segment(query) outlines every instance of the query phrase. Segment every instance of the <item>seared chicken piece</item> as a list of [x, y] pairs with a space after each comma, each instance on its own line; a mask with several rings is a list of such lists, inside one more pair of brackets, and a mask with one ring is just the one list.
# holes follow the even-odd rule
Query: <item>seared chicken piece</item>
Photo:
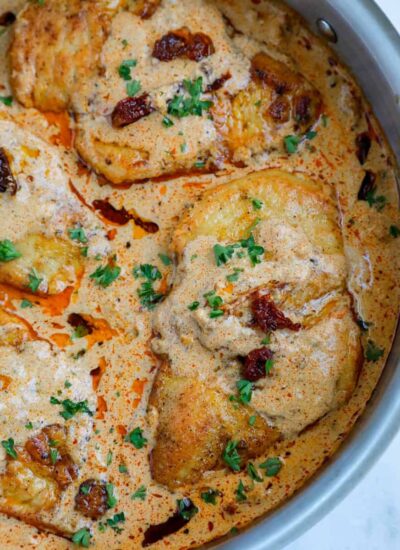
[[231, 36], [229, 26], [215, 6], [203, 0], [197, 0], [195, 10], [184, 2], [175, 1], [130, 3], [114, 13], [103, 4], [86, 1], [58, 2], [51, 0], [40, 10], [29, 6], [18, 20], [11, 55], [14, 76], [13, 83], [18, 98], [24, 105], [46, 110], [70, 109], [77, 114], [76, 148], [85, 161], [115, 185], [184, 171], [222, 169], [226, 162], [249, 163], [253, 156], [283, 148], [283, 138], [289, 134], [301, 135], [315, 124], [321, 112], [320, 93], [297, 72], [291, 61], [262, 43]]
[[162, 366], [154, 385], [149, 404], [158, 411], [158, 422], [155, 446], [151, 456], [153, 477], [156, 481], [173, 489], [180, 485], [194, 483], [199, 480], [204, 472], [225, 466], [222, 457], [224, 449], [230, 441], [238, 442], [238, 452], [244, 464], [249, 459], [261, 454], [278, 439], [279, 433], [270, 427], [262, 417], [258, 416], [252, 425], [248, 422], [255, 411], [250, 407], [239, 407], [228, 399], [222, 392], [209, 388], [197, 378], [186, 378], [173, 375], [166, 366]]
[[[355, 386], [362, 358], [359, 329], [354, 320], [351, 302], [346, 286], [346, 264], [335, 202], [328, 187], [304, 177], [275, 170], [251, 174], [242, 179], [210, 189], [182, 218], [175, 230], [171, 246], [179, 261], [174, 285], [170, 294], [157, 310], [154, 323], [153, 350], [168, 361], [170, 371], [161, 370], [154, 388], [152, 400], [159, 410], [159, 422], [152, 459], [154, 478], [169, 486], [197, 481], [204, 471], [221, 467], [221, 449], [229, 439], [245, 440], [249, 436], [246, 418], [253, 413], [269, 435], [262, 436], [263, 445], [255, 444], [243, 460], [262, 454], [275, 439], [275, 433], [291, 438], [348, 400]], [[238, 408], [233, 410], [229, 395]]]

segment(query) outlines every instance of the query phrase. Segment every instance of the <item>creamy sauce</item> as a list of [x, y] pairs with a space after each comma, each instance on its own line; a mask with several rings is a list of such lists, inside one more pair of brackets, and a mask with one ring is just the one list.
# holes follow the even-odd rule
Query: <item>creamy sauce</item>
[[[4, 284], [0, 290], [1, 305], [14, 321], [6, 320], [6, 336], [25, 319], [17, 348], [0, 347], [0, 440], [12, 437], [21, 445], [30, 435], [24, 426], [31, 420], [35, 430], [60, 419], [58, 407], [48, 403], [52, 394], [78, 401], [87, 399], [91, 410], [98, 409], [93, 418], [82, 414], [69, 421], [69, 437], [80, 472], [79, 480], [68, 487], [55, 510], [40, 513], [40, 523], [48, 527], [42, 531], [4, 515], [0, 523], [0, 538], [3, 549], [32, 548], [48, 549], [73, 547], [70, 542], [47, 531], [58, 531], [70, 535], [83, 527], [91, 527], [93, 548], [141, 548], [144, 532], [150, 525], [161, 524], [176, 512], [176, 498], [189, 497], [201, 511], [181, 530], [154, 544], [152, 548], [186, 548], [200, 545], [242, 527], [275, 508], [301, 487], [338, 448], [364, 409], [378, 381], [393, 338], [399, 310], [399, 243], [389, 229], [399, 224], [395, 161], [378, 124], [348, 70], [339, 63], [334, 54], [285, 8], [274, 2], [261, 2], [217, 0], [212, 10], [220, 8], [242, 34], [234, 38], [250, 49], [252, 40], [266, 40], [265, 50], [272, 47], [321, 91], [326, 118], [318, 124], [316, 137], [293, 155], [274, 150], [252, 159], [247, 169], [233, 167], [216, 175], [191, 176], [136, 184], [125, 189], [109, 185], [78, 163], [63, 115], [44, 116], [38, 110], [0, 104], [0, 146], [12, 151], [21, 189], [17, 201], [1, 197], [0, 239], [18, 240], [38, 230], [68, 238], [68, 230], [79, 222], [85, 229], [90, 241], [87, 257], [68, 297], [33, 295]], [[311, 359], [302, 378], [281, 376], [292, 390], [303, 394], [301, 414], [292, 414], [278, 398], [273, 406], [267, 400], [279, 397], [279, 388], [265, 383], [256, 396], [256, 406], [272, 422], [277, 420], [287, 439], [276, 444], [267, 456], [279, 456], [284, 465], [278, 476], [253, 484], [245, 502], [237, 503], [235, 492], [240, 478], [250, 490], [251, 483], [246, 473], [235, 474], [222, 470], [208, 474], [202, 482], [173, 493], [150, 479], [149, 451], [154, 443], [154, 423], [146, 407], [159, 360], [153, 351], [169, 353], [178, 372], [186, 376], [201, 357], [203, 365], [200, 375], [206, 377], [215, 369], [218, 384], [231, 394], [238, 368], [234, 357], [257, 347], [260, 335], [227, 317], [226, 325], [209, 320], [202, 307], [191, 313], [186, 307], [214, 285], [221, 289], [233, 267], [248, 270], [245, 258], [221, 269], [212, 262], [213, 237], [200, 237], [189, 244], [180, 265], [164, 265], [158, 254], [170, 254], [171, 238], [180, 215], [207, 190], [265, 167], [280, 168], [319, 180], [336, 195], [344, 244], [344, 255], [318, 257], [320, 272], [327, 272], [332, 288], [346, 280], [358, 316], [370, 325], [362, 335], [364, 350], [369, 340], [385, 353], [375, 362], [365, 360], [351, 400], [296, 437], [290, 437], [334, 407], [335, 393], [322, 369], [314, 371]], [[115, 76], [120, 57], [147, 58], [139, 30], [129, 31], [130, 14], [122, 13], [114, 19], [112, 32], [101, 55], [110, 71], [97, 81], [90, 112], [82, 106], [85, 130], [108, 133], [103, 117], [123, 94], [123, 82]], [[268, 269], [257, 266], [237, 284], [255, 286], [277, 277], [290, 279], [296, 261], [296, 285], [317, 274], [305, 259], [309, 253], [306, 236], [283, 225], [277, 229], [272, 221], [259, 224], [254, 235], [267, 248], [274, 239], [282, 243]], [[123, 511], [126, 519], [119, 534], [109, 527], [103, 530], [73, 509], [73, 498], [81, 481], [93, 477], [113, 483], [117, 503], [101, 521]], [[202, 147], [207, 148], [213, 131], [207, 118], [187, 117], [171, 133], [160, 126], [161, 117], [149, 131], [147, 148], [154, 149], [155, 163], [161, 162], [166, 141], [179, 148], [187, 130], [188, 163], [193, 164], [193, 123]], [[141, 306], [137, 292], [142, 281], [133, 277], [132, 268], [147, 263], [157, 266], [164, 277], [154, 285], [165, 294], [174, 282], [171, 296], [152, 313]], [[328, 322], [313, 335], [319, 351], [327, 356], [327, 372], [339, 368], [333, 354], [343, 352], [343, 337], [352, 321], [347, 317]], [[102, 199], [159, 225], [158, 233], [148, 233], [131, 219], [123, 226], [115, 226], [93, 211], [92, 202]], [[143, 84], [173, 95], [175, 78], [168, 68], [144, 63], [139, 76]], [[381, 211], [356, 197], [367, 169], [376, 173], [379, 194], [387, 198]], [[114, 253], [122, 273], [107, 289], [97, 285], [89, 276]], [[212, 32], [198, 1], [186, 0], [192, 7], [192, 20], [212, 36], [216, 50], [222, 44], [218, 26]], [[76, 339], [67, 319], [72, 312], [90, 317], [94, 332]], [[362, 167], [356, 155], [355, 136], [368, 130], [373, 142], [366, 162]], [[0, 96], [12, 95], [7, 54], [0, 56]], [[237, 53], [229, 86], [245, 86], [246, 61]], [[141, 427], [149, 444], [138, 450], [123, 437], [136, 427]], [[216, 506], [205, 503], [199, 496], [206, 486], [221, 491]], [[18, 0], [1, 0], [1, 11], [17, 11], [26, 3]], [[298, 354], [299, 340], [285, 336], [285, 355]], [[221, 346], [232, 365], [231, 371], [219, 372]], [[0, 50], [6, 54], [11, 37], [11, 29], [0, 36]], [[128, 54], [117, 49], [134, 34], [139, 46], [129, 44]], [[212, 62], [210, 81], [214, 71], [225, 63], [221, 52]], [[143, 485], [147, 490], [146, 500], [130, 498]], [[175, 21], [154, 19], [168, 33]], [[315, 399], [315, 388], [324, 386], [323, 405]], [[300, 338], [305, 354], [309, 354], [310, 342]], [[22, 299], [32, 300], [33, 307], [21, 309]], [[124, 130], [128, 143], [135, 123]], [[0, 468], [5, 469], [5, 453], [1, 447]], [[151, 345], [155, 328], [162, 336]], [[161, 139], [154, 147], [155, 126]], [[181, 335], [187, 336], [185, 349], [181, 347]], [[171, 330], [171, 316], [180, 321]], [[110, 95], [104, 103], [104, 86]], [[278, 348], [280, 335], [272, 345]], [[71, 289], [69, 278], [64, 286]]]

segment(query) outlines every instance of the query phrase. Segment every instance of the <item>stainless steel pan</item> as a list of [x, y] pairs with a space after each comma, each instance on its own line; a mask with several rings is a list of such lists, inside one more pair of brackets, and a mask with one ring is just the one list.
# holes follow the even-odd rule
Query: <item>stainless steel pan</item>
[[[367, 408], [350, 436], [330, 463], [300, 492], [283, 506], [231, 541], [219, 543], [227, 550], [273, 550], [282, 548], [318, 521], [353, 489], [383, 452], [400, 428], [400, 331], [398, 330], [390, 356], [379, 384]], [[400, 163], [400, 37], [381, 11], [371, 0], [287, 0], [288, 4], [302, 14], [312, 27], [318, 32], [317, 20], [322, 19], [330, 23], [337, 35], [337, 42], [331, 45], [352, 70], [367, 95]]]

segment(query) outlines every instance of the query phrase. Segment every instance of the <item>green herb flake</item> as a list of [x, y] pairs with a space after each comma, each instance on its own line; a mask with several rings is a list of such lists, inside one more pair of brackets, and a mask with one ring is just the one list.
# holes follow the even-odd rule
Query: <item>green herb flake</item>
[[33, 307], [33, 303], [29, 300], [27, 299], [23, 299], [21, 302], [20, 307], [23, 309], [27, 308], [31, 308]]
[[187, 498], [182, 498], [184, 499], [178, 499], [177, 502], [178, 511], [184, 520], [188, 521], [198, 513], [199, 509], [195, 506], [191, 500]]
[[68, 233], [71, 240], [76, 241], [85, 245], [88, 241], [85, 231], [82, 227], [78, 226], [74, 227], [76, 228], [72, 228], [68, 229]]
[[162, 122], [163, 126], [167, 128], [174, 126], [174, 122], [169, 118], [170, 117], [164, 116]]
[[128, 59], [123, 61], [120, 65], [118, 69], [118, 72], [121, 78], [127, 81], [131, 80], [131, 68], [133, 68], [137, 65], [137, 61], [133, 59]]
[[60, 456], [58, 450], [54, 448], [51, 448], [50, 451], [50, 458], [51, 462], [53, 465], [56, 464], [56, 463]]
[[9, 107], [12, 106], [13, 101], [13, 97], [11, 96], [0, 96], [0, 102], [4, 104], [4, 105]]
[[279, 457], [270, 457], [263, 463], [259, 465], [260, 468], [265, 469], [265, 475], [268, 477], [273, 477], [277, 475], [280, 471], [282, 467], [282, 462]]
[[200, 169], [204, 168], [206, 165], [206, 161], [202, 160], [199, 160], [195, 162], [194, 165], [195, 168]]
[[256, 417], [257, 419], [256, 415], [252, 415], [252, 417], [251, 415], [248, 422], [250, 426], [254, 426], [254, 425], [256, 421]]
[[307, 140], [312, 140], [317, 136], [317, 132], [312, 130], [306, 132], [305, 137]]
[[379, 213], [383, 210], [386, 205], [388, 201], [386, 197], [382, 195], [377, 195], [377, 187], [375, 186], [366, 194], [365, 199], [371, 208], [374, 207]]
[[128, 41], [125, 39], [124, 38], [121, 42], [124, 48], [126, 48], [128, 45]]
[[253, 387], [251, 382], [247, 380], [239, 380], [236, 384], [237, 389], [239, 393], [239, 400], [241, 403], [246, 405], [250, 403], [252, 397], [252, 393]]
[[14, 438], [10, 438], [6, 440], [2, 440], [1, 443], [2, 446], [5, 450], [6, 454], [13, 458], [13, 459], [17, 459], [17, 453], [14, 447]]
[[40, 286], [44, 278], [40, 278], [35, 269], [33, 268], [32, 267], [31, 271], [28, 276], [29, 277], [28, 288], [34, 293], [36, 293]]
[[68, 399], [61, 401], [56, 398], [52, 396], [50, 399], [50, 403], [54, 405], [60, 405], [64, 408], [59, 414], [66, 420], [73, 418], [76, 414], [81, 413], [85, 413], [89, 415], [89, 416], [93, 416], [93, 412], [88, 408], [88, 404], [87, 400], [79, 402], [73, 402], [72, 400]]
[[329, 119], [327, 115], [325, 114], [323, 114], [322, 117], [322, 124], [324, 128], [325, 126], [325, 129], [328, 125]]
[[99, 266], [89, 277], [95, 281], [97, 285], [103, 287], [101, 288], [106, 288], [110, 286], [119, 276], [121, 272], [121, 268], [116, 265], [107, 264], [106, 266]]
[[78, 339], [87, 336], [89, 333], [89, 331], [87, 327], [83, 325], [78, 325], [74, 330], [72, 334], [72, 339]]
[[368, 340], [366, 349], [365, 350], [365, 356], [368, 361], [373, 362], [377, 362], [384, 354], [384, 350], [383, 348], [379, 348], [372, 340]]
[[201, 496], [202, 500], [208, 504], [216, 505], [216, 497], [220, 495], [219, 491], [210, 488], [203, 492], [202, 492], [200, 496]]
[[109, 450], [107, 454], [106, 461], [106, 465], [109, 466], [110, 466], [112, 462], [113, 454], [111, 450]]
[[88, 528], [80, 528], [72, 537], [72, 542], [77, 545], [85, 548], [89, 548], [90, 542], [90, 538], [91, 540], [92, 536]]
[[162, 253], [161, 253], [158, 255], [160, 259], [164, 266], [168, 266], [172, 264], [172, 261], [170, 257]]
[[261, 200], [254, 198], [252, 200], [252, 205], [255, 211], [256, 210], [261, 210], [263, 208], [263, 204], [264, 204]]
[[238, 268], [234, 268], [234, 272], [226, 277], [226, 280], [229, 282], [234, 282], [238, 281], [240, 274], [240, 273], [244, 271], [243, 269]]
[[123, 523], [125, 523], [126, 518], [124, 512], [121, 512], [114, 515], [113, 518], [108, 518], [106, 521], [106, 525], [110, 527], [118, 534], [119, 534], [124, 530], [120, 528], [118, 524]]
[[273, 367], [274, 363], [273, 359], [267, 359], [265, 363], [265, 371], [267, 375], [270, 373]]
[[219, 244], [215, 244], [213, 248], [215, 260], [218, 267], [222, 265], [227, 263], [232, 257], [238, 245], [230, 245], [224, 246]]
[[143, 438], [143, 432], [141, 428], [138, 427], [133, 430], [126, 436], [125, 441], [132, 443], [136, 449], [141, 449], [146, 446], [148, 441], [144, 436]]
[[137, 80], [133, 80], [128, 82], [127, 81], [126, 87], [127, 95], [130, 97], [134, 97], [141, 89], [141, 82]]
[[248, 255], [253, 266], [257, 264], [261, 263], [260, 256], [264, 255], [265, 249], [261, 246], [256, 244], [254, 238], [253, 234], [251, 233], [248, 239], [241, 240], [241, 246], [247, 249]]
[[114, 495], [114, 485], [111, 483], [106, 483], [105, 487], [107, 495], [107, 505], [109, 509], [114, 507], [117, 503], [117, 499]]
[[29, 430], [32, 430], [33, 428], [33, 424], [30, 420], [26, 425], [25, 423], [25, 428]]
[[197, 301], [192, 302], [189, 306], [188, 304], [188, 308], [190, 311], [194, 311], [197, 310], [200, 305], [201, 304]]
[[133, 269], [133, 274], [136, 279], [141, 277], [153, 282], [157, 280], [162, 278], [161, 272], [159, 271], [157, 267], [150, 264], [142, 264]]
[[263, 478], [261, 477], [253, 463], [249, 462], [247, 466], [247, 473], [252, 480], [258, 482], [262, 482], [263, 480]]
[[7, 239], [0, 241], [0, 262], [8, 262], [18, 258], [21, 257], [21, 253], [15, 248], [15, 246], [12, 241], [11, 241]]
[[183, 84], [186, 94], [181, 94], [175, 95], [168, 105], [168, 114], [169, 114], [178, 118], [183, 118], [191, 115], [202, 116], [203, 111], [207, 111], [212, 107], [213, 103], [210, 101], [200, 99], [201, 95], [203, 92], [203, 81], [202, 76], [193, 81], [185, 80], [184, 79]]
[[238, 441], [231, 441], [227, 443], [227, 444], [223, 452], [222, 457], [227, 466], [236, 472], [240, 471], [241, 462], [241, 458], [237, 451]]
[[68, 388], [72, 387], [72, 383], [67, 380], [64, 382], [64, 386], [66, 389], [70, 389]]
[[246, 489], [241, 479], [236, 490], [236, 499], [238, 502], [242, 502], [248, 499], [245, 493]]
[[143, 485], [142, 485], [132, 494], [131, 499], [134, 500], [138, 500], [145, 501], [147, 494], [147, 490], [145, 486]]
[[119, 472], [122, 473], [128, 473], [128, 469], [126, 465], [124, 464], [120, 464], [118, 467]]
[[299, 136], [293, 135], [289, 135], [284, 138], [284, 143], [287, 153], [292, 154], [296, 153], [298, 148], [299, 142], [300, 144], [301, 139]]
[[270, 344], [270, 337], [269, 335], [265, 337], [261, 342], [262, 345], [266, 345]]

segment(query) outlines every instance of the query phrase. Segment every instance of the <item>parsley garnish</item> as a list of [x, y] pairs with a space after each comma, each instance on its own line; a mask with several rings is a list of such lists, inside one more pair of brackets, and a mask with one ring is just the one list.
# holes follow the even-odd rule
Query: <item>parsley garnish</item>
[[236, 498], [238, 502], [241, 502], [247, 500], [247, 497], [245, 493], [246, 489], [241, 479], [236, 490]]
[[11, 106], [13, 102], [13, 97], [11, 96], [0, 96], [0, 102], [1, 102], [6, 106]]
[[372, 340], [368, 340], [367, 345], [365, 352], [365, 356], [368, 361], [375, 362], [379, 360], [384, 354], [384, 349], [378, 347]]
[[323, 114], [322, 117], [322, 123], [323, 127], [327, 127], [329, 119], [327, 115]]
[[216, 503], [216, 497], [220, 495], [219, 491], [209, 488], [211, 489], [207, 489], [207, 491], [202, 492], [200, 496], [204, 502], [215, 505]]
[[131, 80], [131, 68], [133, 68], [137, 65], [137, 61], [133, 59], [127, 59], [129, 60], [124, 60], [120, 65], [118, 69], [118, 70], [120, 77], [127, 81]]
[[249, 419], [248, 423], [249, 423], [250, 426], [254, 426], [254, 425], [256, 421], [256, 417], [257, 419], [256, 415], [252, 415]]
[[377, 187], [375, 186], [366, 194], [365, 199], [368, 203], [370, 207], [375, 207], [378, 212], [381, 212], [387, 203], [388, 202], [386, 197], [382, 195], [376, 195], [377, 191]]
[[216, 318], [221, 316], [224, 315], [224, 311], [219, 308], [223, 304], [223, 300], [220, 296], [216, 295], [215, 291], [211, 291], [203, 295], [207, 301], [208, 305], [212, 308], [210, 313], [209, 316], [211, 318]]
[[87, 327], [83, 325], [80, 325], [75, 328], [73, 333], [72, 335], [72, 339], [78, 339], [88, 335], [89, 333], [89, 331]]
[[167, 128], [174, 126], [174, 123], [169, 117], [165, 116], [164, 117], [162, 121], [163, 126]]
[[270, 344], [270, 336], [266, 336], [261, 342], [261, 344], [266, 345]]
[[168, 266], [172, 264], [172, 260], [166, 255], [162, 253], [161, 253], [158, 255], [160, 259], [165, 266]]
[[30, 420], [25, 426], [26, 429], [31, 430], [33, 429], [33, 424]]
[[265, 253], [265, 249], [261, 246], [256, 244], [252, 232], [249, 237], [249, 238], [241, 241], [241, 246], [247, 249], [250, 260], [253, 266], [257, 264], [261, 263], [261, 259], [259, 257]]
[[141, 85], [140, 81], [136, 80], [132, 80], [132, 81], [127, 82], [126, 86], [126, 90], [129, 97], [134, 97], [141, 89]]
[[21, 253], [17, 250], [11, 240], [6, 239], [1, 241], [0, 242], [0, 262], [8, 262], [18, 258], [21, 257]]
[[21, 302], [20, 307], [24, 309], [27, 308], [32, 308], [33, 306], [32, 302], [30, 300], [24, 299]]
[[268, 477], [272, 477], [277, 475], [281, 469], [282, 467], [282, 462], [279, 457], [273, 457], [269, 458], [263, 463], [259, 465], [260, 468], [265, 469], [265, 475]]
[[113, 454], [111, 450], [109, 450], [107, 454], [106, 460], [106, 464], [107, 466], [111, 465], [113, 456]]
[[197, 301], [195, 301], [189, 305], [188, 308], [190, 311], [194, 311], [197, 310], [200, 305], [201, 304]]
[[398, 238], [400, 235], [400, 228], [394, 225], [391, 225], [389, 230], [390, 234], [393, 238]]
[[208, 110], [212, 107], [213, 103], [210, 101], [199, 99], [202, 93], [203, 81], [202, 76], [193, 81], [185, 80], [183, 82], [184, 88], [188, 95], [175, 95], [168, 105], [168, 114], [172, 115], [178, 118], [182, 118], [191, 115], [202, 116], [203, 112]]
[[107, 264], [106, 266], [99, 266], [90, 276], [91, 279], [94, 279], [98, 286], [105, 288], [109, 286], [119, 277], [121, 270], [120, 266]]
[[124, 530], [117, 526], [117, 524], [121, 523], [125, 523], [125, 516], [124, 511], [120, 513], [116, 514], [112, 517], [114, 518], [109, 518], [106, 520], [106, 524], [112, 528], [117, 534], [119, 534]]
[[133, 274], [135, 278], [143, 277], [151, 281], [155, 281], [162, 278], [162, 276], [158, 268], [150, 264], [143, 264], [133, 269]]
[[301, 139], [299, 136], [293, 135], [289, 135], [285, 137], [284, 138], [284, 143], [286, 150], [289, 154], [293, 154], [297, 152], [297, 149]]
[[227, 444], [223, 452], [222, 457], [225, 463], [234, 471], [240, 471], [241, 458], [237, 451], [238, 441], [231, 441], [227, 443]]
[[143, 436], [143, 432], [141, 428], [137, 427], [128, 434], [125, 439], [128, 442], [132, 443], [136, 449], [140, 449], [147, 445], [147, 439]]
[[206, 161], [202, 160], [201, 160], [194, 162], [194, 167], [200, 169], [205, 167], [206, 165]]
[[114, 495], [114, 485], [111, 483], [106, 483], [105, 488], [106, 488], [107, 498], [107, 504], [108, 508], [113, 508], [117, 503], [117, 499]]
[[253, 199], [252, 200], [252, 204], [254, 209], [257, 210], [261, 210], [263, 206], [263, 202], [260, 200], [255, 198]]
[[36, 293], [39, 288], [40, 285], [44, 278], [40, 278], [34, 268], [32, 268], [30, 273], [29, 274], [29, 279], [28, 288], [34, 293]]
[[272, 368], [274, 363], [273, 359], [267, 359], [265, 363], [265, 371], [267, 375], [269, 374]]
[[239, 401], [243, 404], [249, 404], [251, 400], [252, 396], [252, 391], [253, 387], [251, 382], [247, 380], [239, 380], [236, 384], [239, 394]]
[[128, 473], [128, 469], [126, 465], [124, 464], [120, 464], [118, 467], [119, 472], [122, 473]]
[[79, 226], [74, 227], [76, 228], [72, 228], [68, 229], [68, 231], [70, 239], [78, 242], [84, 244], [86, 244], [88, 241], [87, 237], [83, 228]]
[[14, 438], [10, 438], [7, 440], [0, 441], [2, 446], [5, 450], [6, 454], [13, 458], [13, 459], [17, 459], [17, 453], [14, 447]]
[[79, 402], [73, 402], [72, 400], [68, 399], [61, 401], [56, 398], [52, 396], [50, 399], [50, 403], [54, 405], [62, 405], [63, 409], [59, 414], [66, 420], [68, 420], [75, 416], [78, 413], [85, 413], [90, 416], [94, 416], [92, 412], [88, 407], [87, 400]]
[[50, 451], [50, 458], [51, 462], [53, 465], [56, 464], [57, 461], [60, 455], [59, 454], [58, 450], [55, 448], [51, 448]]
[[193, 516], [197, 514], [199, 510], [198, 509], [189, 498], [185, 498], [181, 499], [178, 499], [177, 502], [178, 510], [183, 519], [187, 521], [189, 521]]
[[150, 264], [143, 264], [133, 269], [133, 274], [135, 278], [143, 277], [148, 280], [141, 284], [137, 291], [141, 304], [148, 309], [151, 310], [164, 298], [164, 295], [155, 291], [152, 284], [157, 280], [163, 278], [158, 268]]
[[88, 528], [82, 528], [76, 532], [72, 537], [72, 542], [77, 545], [86, 548], [88, 548], [90, 544], [90, 540], [92, 536]]
[[236, 282], [239, 278], [240, 271], [241, 272], [243, 272], [243, 269], [238, 268], [234, 268], [234, 273], [231, 274], [226, 277], [227, 281], [230, 282]]
[[143, 485], [142, 485], [132, 494], [131, 499], [134, 500], [140, 500], [144, 501], [146, 498], [147, 494], [147, 490], [145, 486]]
[[262, 482], [264, 480], [263, 479], [259, 474], [256, 468], [253, 463], [249, 462], [247, 466], [247, 472], [250, 478], [254, 481], [258, 482]]
[[219, 244], [215, 244], [213, 248], [216, 263], [217, 267], [227, 263], [232, 257], [238, 245], [230, 245], [224, 246]]

